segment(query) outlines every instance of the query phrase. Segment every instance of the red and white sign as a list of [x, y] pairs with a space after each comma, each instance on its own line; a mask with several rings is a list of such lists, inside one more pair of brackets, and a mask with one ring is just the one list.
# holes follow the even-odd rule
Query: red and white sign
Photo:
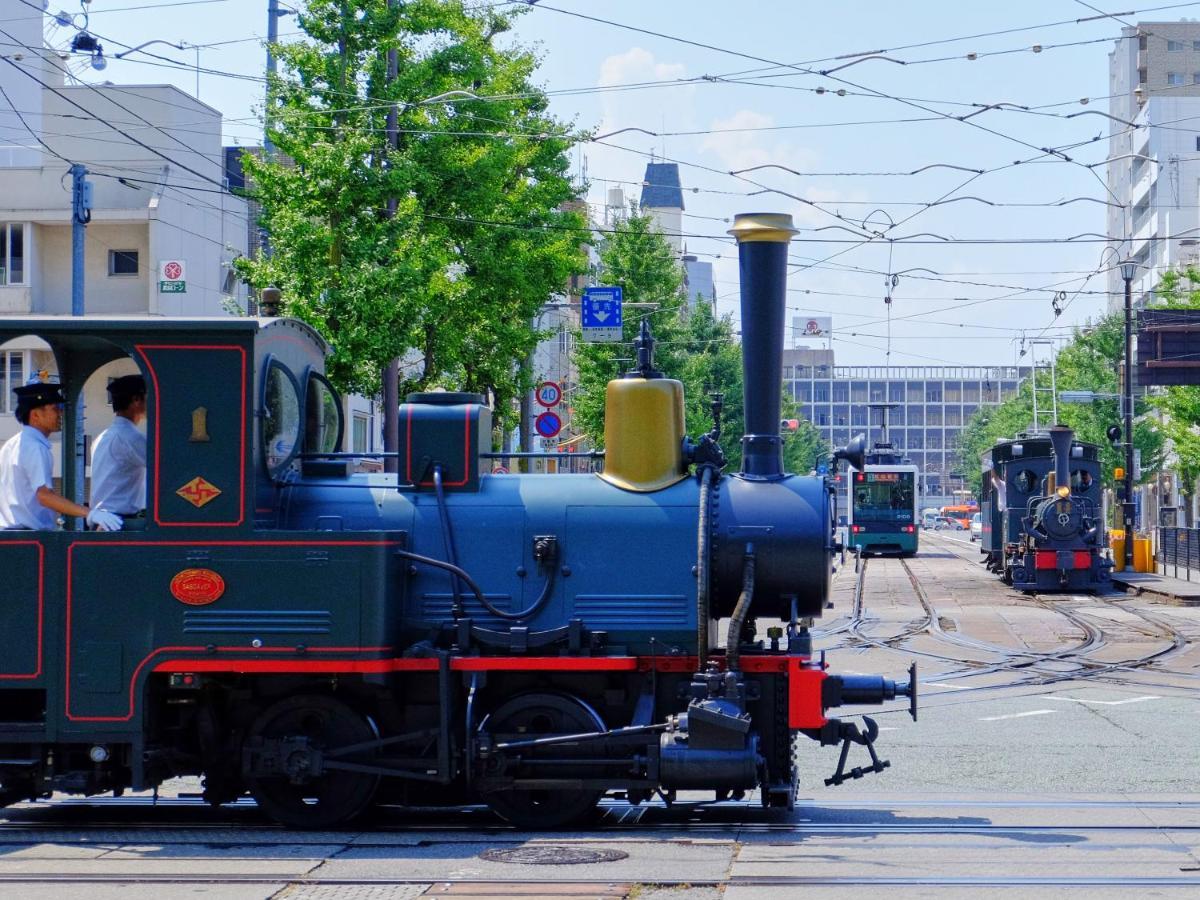
[[558, 404], [562, 398], [562, 392], [560, 386], [555, 382], [549, 381], [545, 381], [538, 386], [535, 393], [535, 398], [540, 405], [549, 408]]
[[173, 259], [160, 262], [160, 280], [165, 281], [185, 281], [186, 268], [184, 260]]

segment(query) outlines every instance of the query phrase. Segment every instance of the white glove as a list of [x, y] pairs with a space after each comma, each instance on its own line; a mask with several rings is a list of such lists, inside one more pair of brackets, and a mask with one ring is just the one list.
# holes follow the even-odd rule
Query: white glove
[[91, 509], [88, 514], [86, 520], [88, 525], [99, 531], [108, 532], [121, 530], [123, 523], [122, 517], [103, 509]]

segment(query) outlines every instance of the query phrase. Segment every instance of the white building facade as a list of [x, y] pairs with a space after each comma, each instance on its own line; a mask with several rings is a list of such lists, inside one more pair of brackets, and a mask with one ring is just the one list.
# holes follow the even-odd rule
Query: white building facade
[[[1155, 287], [1165, 271], [1200, 261], [1200, 217], [1197, 208], [1200, 196], [1200, 21], [1145, 22], [1124, 29], [1110, 56], [1109, 113], [1115, 121], [1111, 122], [1107, 177], [1107, 233], [1116, 255], [1105, 263], [1132, 258], [1139, 266], [1132, 288], [1136, 307], [1152, 302]], [[1114, 264], [1106, 276], [1110, 311], [1122, 308], [1124, 284]]]
[[[0, 66], [0, 257], [0, 315], [70, 315], [72, 311], [72, 163], [86, 167], [91, 188], [90, 220], [85, 228], [83, 286], [85, 315], [223, 316], [246, 307], [246, 288], [235, 275], [231, 263], [247, 252], [247, 205], [226, 189], [221, 113], [174, 87], [162, 85], [67, 84], [65, 57], [42, 46], [43, 23], [25, 4], [0, 2], [3, 19], [6, 65]], [[44, 343], [32, 335], [0, 346], [0, 442], [17, 431], [12, 390], [42, 370], [54, 374], [54, 360]], [[112, 420], [105, 389], [109, 378], [138, 371], [131, 359], [107, 365], [87, 383], [84, 398], [87, 434], [94, 436]]]

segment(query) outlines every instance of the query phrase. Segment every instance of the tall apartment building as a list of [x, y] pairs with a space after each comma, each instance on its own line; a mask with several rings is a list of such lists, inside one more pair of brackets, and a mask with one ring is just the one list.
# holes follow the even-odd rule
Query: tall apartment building
[[961, 489], [964, 462], [959, 451], [962, 428], [980, 407], [995, 406], [1016, 394], [1021, 380], [1030, 376], [1030, 367], [996, 366], [836, 366], [832, 350], [796, 348], [784, 350], [782, 377], [786, 394], [794, 399], [802, 415], [819, 429], [831, 446], [843, 446], [857, 433], [866, 433], [871, 443], [882, 439], [882, 407], [886, 406], [890, 442], [925, 473], [925, 502], [932, 506], [951, 503], [954, 489]]
[[[1140, 266], [1132, 286], [1135, 306], [1153, 302], [1153, 291], [1165, 270], [1200, 261], [1200, 55], [1200, 21], [1142, 22], [1124, 29], [1109, 58], [1109, 113], [1112, 117], [1109, 146], [1107, 230], [1118, 259], [1132, 258]], [[1124, 284], [1115, 268], [1106, 276], [1110, 311], [1122, 308]]]

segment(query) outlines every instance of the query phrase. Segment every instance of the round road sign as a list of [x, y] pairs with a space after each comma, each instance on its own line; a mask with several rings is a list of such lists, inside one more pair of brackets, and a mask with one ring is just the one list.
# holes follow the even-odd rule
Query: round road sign
[[562, 395], [561, 388], [557, 383], [550, 381], [545, 381], [538, 386], [535, 395], [537, 402], [544, 407], [552, 407], [556, 405], [560, 402]]
[[539, 435], [545, 438], [552, 438], [558, 435], [561, 429], [562, 425], [560, 417], [555, 413], [551, 411], [547, 411], [537, 416], [535, 423], [535, 429]]

